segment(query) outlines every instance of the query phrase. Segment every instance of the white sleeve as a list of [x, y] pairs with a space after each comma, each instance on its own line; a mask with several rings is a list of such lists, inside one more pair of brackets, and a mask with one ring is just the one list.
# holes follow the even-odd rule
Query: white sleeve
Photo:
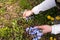
[[55, 6], [56, 6], [55, 0], [46, 0], [44, 1], [38, 5], [33, 8], [32, 11], [33, 12], [35, 13], [33, 14], [37, 14], [41, 11], [44, 11], [49, 9]]
[[56, 34], [60, 33], [60, 24], [56, 24], [58, 25], [53, 25], [52, 28], [52, 32], [50, 33], [55, 34]]

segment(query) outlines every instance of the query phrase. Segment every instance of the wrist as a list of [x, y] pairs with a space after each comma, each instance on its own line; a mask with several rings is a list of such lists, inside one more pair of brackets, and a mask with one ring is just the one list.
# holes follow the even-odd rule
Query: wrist
[[34, 13], [31, 9], [31, 13], [33, 16]]
[[50, 32], [52, 32], [52, 26], [50, 26]]
[[30, 11], [33, 13], [34, 13], [32, 10]]

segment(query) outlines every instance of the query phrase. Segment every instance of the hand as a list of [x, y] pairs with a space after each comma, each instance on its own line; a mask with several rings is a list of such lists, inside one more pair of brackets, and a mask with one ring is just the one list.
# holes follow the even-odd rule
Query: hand
[[29, 16], [33, 14], [34, 13], [30, 10], [25, 10], [25, 12], [23, 14], [23, 18], [29, 17]]
[[52, 31], [52, 27], [48, 25], [43, 25], [41, 26], [37, 26], [37, 28], [42, 29], [42, 32], [45, 33], [43, 34], [48, 33]]

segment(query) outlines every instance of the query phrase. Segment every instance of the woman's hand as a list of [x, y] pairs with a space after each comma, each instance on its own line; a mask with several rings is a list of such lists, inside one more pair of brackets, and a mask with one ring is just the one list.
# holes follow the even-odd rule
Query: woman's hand
[[30, 10], [25, 10], [25, 12], [23, 14], [23, 18], [25, 18], [30, 16], [34, 13]]
[[38, 28], [43, 30], [41, 31], [45, 34], [46, 33], [48, 33], [52, 31], [52, 27], [48, 25], [43, 25], [41, 26], [35, 26]]

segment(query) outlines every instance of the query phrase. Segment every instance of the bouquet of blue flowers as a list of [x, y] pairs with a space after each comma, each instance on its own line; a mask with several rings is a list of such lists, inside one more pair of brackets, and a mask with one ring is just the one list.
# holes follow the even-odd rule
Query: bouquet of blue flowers
[[43, 34], [42, 32], [43, 31], [35, 27], [28, 27], [30, 28], [26, 28], [26, 31], [28, 34], [33, 36], [33, 39], [31, 40], [39, 40]]

